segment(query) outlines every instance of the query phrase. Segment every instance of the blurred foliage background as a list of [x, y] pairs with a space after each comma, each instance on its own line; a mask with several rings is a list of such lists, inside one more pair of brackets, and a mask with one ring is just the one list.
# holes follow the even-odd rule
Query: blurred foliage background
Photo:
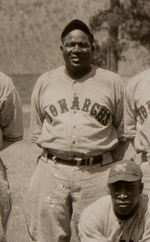
[[59, 47], [60, 43], [60, 34], [65, 25], [73, 18], [80, 18], [88, 23], [89, 16], [91, 16], [96, 13], [98, 9], [107, 9], [109, 5], [109, 1], [105, 0], [83, 0], [79, 1], [69, 0], [1, 0], [0, 3], [0, 68], [3, 72], [10, 74], [33, 74], [37, 73], [40, 74], [57, 66], [63, 64]]
[[149, 49], [150, 15], [150, 0], [80, 0], [82, 1], [67, 0], [0, 0], [0, 66], [2, 71], [8, 74], [40, 74], [44, 72], [55, 68], [63, 63], [59, 47], [60, 43], [60, 34], [65, 24], [73, 18], [80, 18], [90, 25], [95, 35], [95, 40], [96, 49], [94, 59], [95, 63], [109, 69], [116, 70], [125, 78], [131, 76], [150, 66]]
[[[101, 10], [95, 15], [90, 18], [90, 24], [92, 29], [95, 33], [99, 32], [99, 37], [95, 42], [96, 50], [94, 58], [94, 62], [98, 65], [116, 72], [119, 71], [119, 61], [123, 61], [125, 62], [128, 58], [128, 56], [125, 57], [124, 52], [133, 48], [137, 49], [138, 48], [145, 48], [145, 52], [150, 50], [150, 1], [146, 0], [128, 0], [124, 1], [118, 0], [110, 0], [109, 8], [105, 10]], [[147, 64], [150, 63], [149, 57], [147, 60]], [[136, 57], [134, 61], [137, 61]]]
[[30, 99], [33, 87], [39, 75], [46, 71], [53, 69], [63, 63], [59, 47], [60, 45], [60, 34], [65, 25], [73, 18], [79, 18], [89, 24], [95, 36], [95, 50], [93, 62], [103, 67], [118, 72], [122, 77], [125, 80], [150, 66], [150, 0], [82, 0], [78, 1], [72, 0], [0, 0], [0, 70], [11, 76], [20, 95], [22, 101], [24, 117], [24, 139], [10, 146], [1, 152], [1, 157], [7, 167], [7, 172], [12, 195], [13, 205], [8, 226], [8, 242], [28, 242], [29, 240], [27, 233], [23, 214], [24, 210], [23, 206], [24, 196], [29, 185], [31, 175], [34, 169], [39, 151], [35, 145], [31, 144], [29, 136], [30, 110]]

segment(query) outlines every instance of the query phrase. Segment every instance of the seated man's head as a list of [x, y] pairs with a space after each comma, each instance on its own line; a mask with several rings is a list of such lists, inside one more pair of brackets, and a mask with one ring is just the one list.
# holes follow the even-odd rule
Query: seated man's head
[[140, 197], [141, 192], [142, 194], [143, 188], [142, 178], [143, 176], [142, 171], [139, 165], [138, 165], [133, 161], [129, 160], [125, 160], [118, 163], [114, 164], [109, 171], [108, 182], [109, 191], [111, 196], [114, 210], [117, 217], [121, 219], [126, 219], [130, 217], [135, 212], [139, 205]]
[[93, 42], [94, 38], [87, 25], [83, 22], [81, 20], [75, 19], [70, 22], [64, 29], [61, 35], [61, 50], [62, 50], [65, 63], [67, 69], [70, 75], [80, 74], [79, 77], [81, 74], [81, 77], [85, 74], [90, 70], [90, 65], [92, 57], [94, 47], [93, 46]]

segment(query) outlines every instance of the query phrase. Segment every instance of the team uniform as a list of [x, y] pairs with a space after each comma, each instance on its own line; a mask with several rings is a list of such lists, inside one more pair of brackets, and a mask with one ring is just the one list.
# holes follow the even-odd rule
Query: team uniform
[[[3, 149], [5, 148], [5, 144], [3, 147], [3, 141], [7, 141], [12, 142], [17, 141], [23, 138], [23, 130], [22, 113], [22, 109], [20, 99], [18, 94], [11, 79], [9, 77], [2, 73], [0, 73], [0, 148]], [[6, 241], [6, 237], [5, 234], [7, 226], [8, 219], [11, 209], [11, 200], [9, 186], [7, 178], [6, 169], [1, 159], [0, 158], [0, 242], [2, 241]]]
[[141, 163], [141, 166], [144, 174], [145, 192], [149, 192], [147, 193], [150, 194], [150, 171], [149, 167], [150, 155], [150, 95], [149, 91], [150, 87], [150, 69], [147, 70], [142, 72], [134, 77], [130, 80], [129, 79], [128, 84], [125, 91], [125, 95], [124, 122], [124, 128], [125, 128], [124, 132], [126, 137], [130, 140], [130, 139], [134, 139], [134, 145], [136, 153], [136, 158], [137, 162]]
[[123, 88], [122, 81], [118, 75], [109, 71], [104, 70], [93, 65], [91, 71], [81, 79], [75, 80], [71, 79], [65, 69], [64, 65], [52, 71], [43, 74], [36, 83], [32, 96], [31, 109], [31, 135], [32, 141], [37, 143], [43, 150], [42, 154], [32, 177], [26, 200], [26, 219], [31, 239], [39, 242], [50, 241], [78, 241], [78, 239], [73, 240], [71, 236], [70, 222], [71, 220], [72, 231], [78, 222], [81, 211], [88, 205], [106, 193], [105, 188], [105, 183], [107, 171], [113, 162], [109, 151], [114, 148], [122, 137], [123, 129], [122, 131], [121, 126], [123, 107]]
[[139, 242], [150, 242], [150, 206], [149, 197], [146, 195], [140, 195], [140, 203], [138, 208], [134, 214], [129, 219], [125, 220], [119, 220], [116, 216], [112, 205], [111, 196], [108, 195], [98, 200], [83, 211], [85, 212], [82, 213], [79, 225], [79, 231], [81, 242]]

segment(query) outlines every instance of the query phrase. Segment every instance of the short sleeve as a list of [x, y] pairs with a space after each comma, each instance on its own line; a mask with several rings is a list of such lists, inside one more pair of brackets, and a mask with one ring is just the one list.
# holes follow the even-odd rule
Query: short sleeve
[[5, 76], [0, 76], [1, 89], [0, 90], [0, 126], [2, 130], [3, 138], [4, 140], [15, 141], [19, 140], [23, 138], [23, 115], [21, 101], [18, 93], [11, 79], [4, 75]]

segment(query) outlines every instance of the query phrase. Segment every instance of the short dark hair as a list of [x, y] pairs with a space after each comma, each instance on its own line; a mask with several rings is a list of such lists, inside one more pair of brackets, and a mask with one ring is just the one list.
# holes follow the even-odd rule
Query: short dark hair
[[87, 34], [91, 43], [92, 44], [94, 40], [94, 37], [89, 28], [84, 22], [78, 19], [75, 19], [73, 20], [67, 24], [63, 31], [62, 30], [61, 36], [61, 40], [63, 43], [63, 40], [67, 34], [71, 32], [72, 31], [77, 29], [82, 31]]

